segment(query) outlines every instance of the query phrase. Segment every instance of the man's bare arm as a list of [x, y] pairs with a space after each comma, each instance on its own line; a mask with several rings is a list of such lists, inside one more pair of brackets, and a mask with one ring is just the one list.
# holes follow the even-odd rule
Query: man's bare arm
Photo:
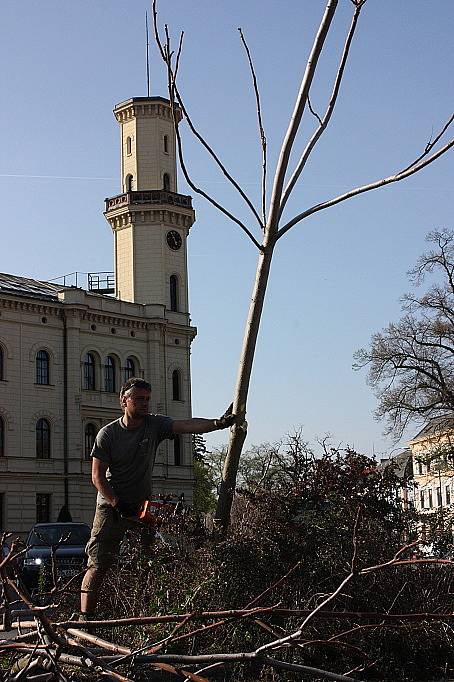
[[175, 420], [173, 423], [172, 432], [175, 434], [201, 434], [223, 429], [231, 427], [236, 422], [236, 415], [232, 414], [233, 404], [232, 404], [221, 417], [214, 419], [208, 419], [196, 417], [184, 420]]
[[106, 477], [106, 473], [108, 468], [108, 464], [94, 457], [92, 459], [92, 483], [101, 494], [112, 506], [116, 506], [118, 499]]
[[202, 434], [217, 430], [219, 429], [215, 424], [216, 419], [192, 418], [191, 419], [181, 420], [174, 420], [172, 430], [174, 434]]

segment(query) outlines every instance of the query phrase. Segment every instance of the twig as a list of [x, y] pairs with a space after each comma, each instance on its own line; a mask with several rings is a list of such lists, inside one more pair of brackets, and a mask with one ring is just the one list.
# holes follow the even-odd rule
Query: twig
[[338, 0], [329, 0], [328, 2], [309, 56], [295, 105], [281, 149], [276, 169], [271, 196], [268, 226], [272, 233], [276, 234], [278, 223], [282, 209], [282, 192], [292, 147], [302, 119], [308, 96], [320, 55], [338, 4]]
[[[186, 109], [176, 83], [176, 73], [172, 70], [171, 59], [171, 51], [169, 46], [164, 47], [160, 38], [157, 22], [156, 0], [153, 0], [153, 18], [155, 38], [162, 58], [166, 64], [168, 73], [168, 86], [170, 98], [176, 100], [188, 124], [191, 131], [207, 151], [228, 181], [233, 185], [250, 209], [257, 220], [261, 228], [263, 228], [262, 222], [253, 204], [249, 198], [226, 168], [212, 148], [198, 131], [192, 121]], [[181, 139], [179, 132], [176, 118], [174, 117], [175, 130], [177, 141], [178, 151], [181, 167], [186, 180], [193, 191], [199, 194], [211, 203], [233, 221], [240, 226], [253, 242], [257, 248], [261, 249], [262, 247], [242, 221], [235, 216], [212, 197], [195, 185], [188, 173], [184, 160]], [[171, 40], [167, 33], [167, 41]]]
[[[340, 682], [362, 682], [360, 679], [334, 673], [318, 668], [297, 664], [292, 664], [281, 661], [270, 656], [259, 655], [255, 652], [248, 653], [234, 653], [195, 655], [195, 656], [171, 654], [166, 654], [143, 657], [138, 657], [138, 662], [147, 662], [154, 665], [168, 662], [181, 665], [188, 664], [188, 665], [201, 664], [249, 662], [262, 664], [277, 668], [303, 673], [307, 673], [315, 675]], [[190, 675], [185, 670], [183, 674]]]
[[[86, 626], [101, 627], [105, 628], [114, 627], [137, 626], [158, 623], [166, 623], [186, 620], [189, 615], [194, 620], [211, 620], [216, 618], [252, 617], [269, 614], [281, 617], [304, 617], [314, 612], [308, 609], [288, 609], [268, 607], [246, 610], [234, 610], [203, 612], [191, 614], [177, 614], [106, 620], [80, 621], [67, 621], [55, 622], [54, 625], [65, 629]], [[317, 617], [326, 620], [373, 620], [379, 618], [387, 621], [406, 620], [410, 621], [439, 620], [454, 620], [454, 612], [442, 613], [438, 612], [434, 613], [429, 612], [409, 613], [383, 614], [375, 612], [349, 611], [329, 611], [321, 610], [317, 612]], [[28, 633], [22, 636], [25, 639], [30, 637], [33, 633]]]
[[454, 138], [433, 154], [424, 160], [391, 176], [379, 180], [353, 189], [332, 199], [322, 202], [313, 206], [299, 214], [286, 223], [283, 227], [279, 229], [276, 235], [276, 240], [278, 240], [296, 224], [308, 217], [320, 211], [345, 201], [353, 197], [402, 180], [418, 172], [432, 163], [454, 146]]
[[246, 52], [251, 72], [256, 102], [259, 133], [262, 151], [262, 220], [263, 222], [262, 229], [264, 229], [266, 224], [266, 184], [267, 162], [267, 144], [266, 137], [262, 120], [260, 96], [256, 75], [250, 51], [245, 39], [242, 29], [238, 28], [242, 42]]
[[307, 144], [289, 181], [283, 193], [279, 214], [279, 220], [282, 214], [289, 197], [307, 162], [312, 151], [328, 125], [334, 110], [337, 100], [351, 46], [357, 25], [362, 5], [356, 7], [349, 31], [346, 38], [340, 62], [334, 83], [332, 93], [322, 121], [312, 109], [310, 102], [309, 93], [307, 97], [308, 105], [312, 114], [319, 120], [320, 126], [314, 133]]
[[448, 120], [437, 135], [433, 140], [428, 142], [425, 148], [423, 153], [418, 157], [401, 172], [405, 172], [411, 168], [425, 157], [433, 148], [441, 138], [446, 131], [454, 120], [454, 113]]
[[359, 523], [360, 518], [362, 510], [362, 505], [359, 505], [358, 508], [354, 526], [353, 533], [353, 541], [352, 539], [353, 547], [353, 551], [351, 563], [351, 573], [354, 574], [356, 573], [357, 555], [357, 549], [358, 551], [357, 542], [357, 534]]

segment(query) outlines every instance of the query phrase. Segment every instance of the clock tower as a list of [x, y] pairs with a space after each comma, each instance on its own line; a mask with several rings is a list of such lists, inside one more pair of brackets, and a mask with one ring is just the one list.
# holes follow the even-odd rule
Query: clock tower
[[[171, 104], [167, 99], [160, 97], [136, 97], [118, 104], [113, 110], [120, 127], [121, 157], [121, 194], [106, 200], [105, 216], [113, 230], [114, 238], [115, 293], [117, 299], [143, 304], [157, 304], [172, 312], [188, 313], [187, 238], [195, 217], [190, 196], [177, 193], [176, 144]], [[182, 114], [177, 110], [178, 120]]]
[[[118, 104], [113, 111], [120, 128], [121, 193], [105, 200], [105, 216], [113, 231], [114, 242], [115, 295], [120, 310], [141, 320], [141, 327], [131, 330], [126, 338], [116, 337], [116, 342], [132, 357], [140, 376], [144, 376], [153, 385], [152, 410], [181, 420], [191, 416], [190, 346], [197, 332], [190, 322], [188, 297], [187, 238], [195, 217], [190, 196], [179, 194], [177, 188], [176, 139], [171, 105], [168, 99], [160, 97], [135, 97]], [[157, 491], [192, 495], [192, 453], [190, 435], [183, 435], [160, 444], [153, 473]], [[110, 337], [106, 353], [113, 343]], [[182, 113], [177, 108], [178, 123]]]

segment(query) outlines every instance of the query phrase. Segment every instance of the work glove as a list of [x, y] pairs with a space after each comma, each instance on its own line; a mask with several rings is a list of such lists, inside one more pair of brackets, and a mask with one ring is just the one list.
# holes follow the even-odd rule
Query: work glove
[[135, 503], [127, 502], [122, 500], [118, 500], [117, 505], [116, 503], [115, 508], [119, 513], [122, 518], [138, 517], [139, 512], [140, 508], [140, 503]]
[[231, 403], [225, 413], [220, 417], [214, 420], [215, 427], [219, 430], [231, 427], [236, 421], [236, 416], [233, 412], [233, 403]]

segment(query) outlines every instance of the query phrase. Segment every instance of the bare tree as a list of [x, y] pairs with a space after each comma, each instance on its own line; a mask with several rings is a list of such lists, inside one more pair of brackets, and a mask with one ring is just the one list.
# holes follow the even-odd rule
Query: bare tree
[[[259, 138], [262, 151], [262, 193], [260, 210], [255, 206], [193, 123], [178, 88], [177, 79], [182, 47], [183, 33], [175, 53], [172, 49], [169, 29], [165, 25], [165, 39], [160, 39], [155, 0], [153, 4], [155, 38], [167, 68], [169, 96], [173, 109], [180, 163], [185, 178], [192, 190], [205, 198], [242, 229], [258, 250], [258, 261], [239, 365], [234, 401], [234, 410], [238, 417], [237, 423], [232, 427], [216, 513], [220, 529], [225, 531], [228, 526], [239, 461], [247, 431], [246, 415], [249, 386], [257, 339], [274, 250], [279, 240], [293, 227], [316, 213], [366, 192], [400, 181], [420, 171], [449, 150], [454, 145], [454, 139], [442, 145], [441, 139], [453, 121], [453, 115], [410, 164], [390, 176], [353, 188], [349, 191], [306, 208], [289, 220], [283, 220], [284, 209], [313, 151], [329, 125], [337, 101], [354, 35], [366, 0], [352, 0], [352, 20], [346, 35], [339, 63], [333, 79], [333, 86], [325, 112], [321, 115], [315, 112], [311, 104], [310, 95], [319, 60], [338, 7], [338, 0], [328, 0], [311, 48], [294, 107], [282, 145], [275, 170], [269, 201], [266, 194], [267, 162], [267, 140], [262, 121], [260, 95], [251, 54], [241, 29], [240, 36], [248, 59], [256, 101]], [[178, 130], [176, 108], [181, 111], [192, 132], [207, 151], [218, 167], [249, 207], [256, 228], [246, 224], [192, 181], [184, 161], [181, 138]], [[312, 116], [316, 126], [292, 172], [289, 166], [290, 158], [304, 114]]]
[[435, 273], [442, 278], [419, 297], [411, 293], [404, 297], [404, 308], [407, 312], [398, 322], [389, 324], [387, 328], [373, 335], [370, 347], [361, 349], [355, 354], [356, 368], [369, 367], [368, 381], [374, 389], [379, 401], [375, 416], [388, 422], [387, 431], [399, 439], [410, 421], [431, 419], [435, 417], [448, 417], [439, 424], [444, 433], [451, 425], [454, 408], [454, 230], [430, 232], [426, 240], [436, 247], [422, 255], [409, 275], [416, 285], [420, 285], [428, 274]]

